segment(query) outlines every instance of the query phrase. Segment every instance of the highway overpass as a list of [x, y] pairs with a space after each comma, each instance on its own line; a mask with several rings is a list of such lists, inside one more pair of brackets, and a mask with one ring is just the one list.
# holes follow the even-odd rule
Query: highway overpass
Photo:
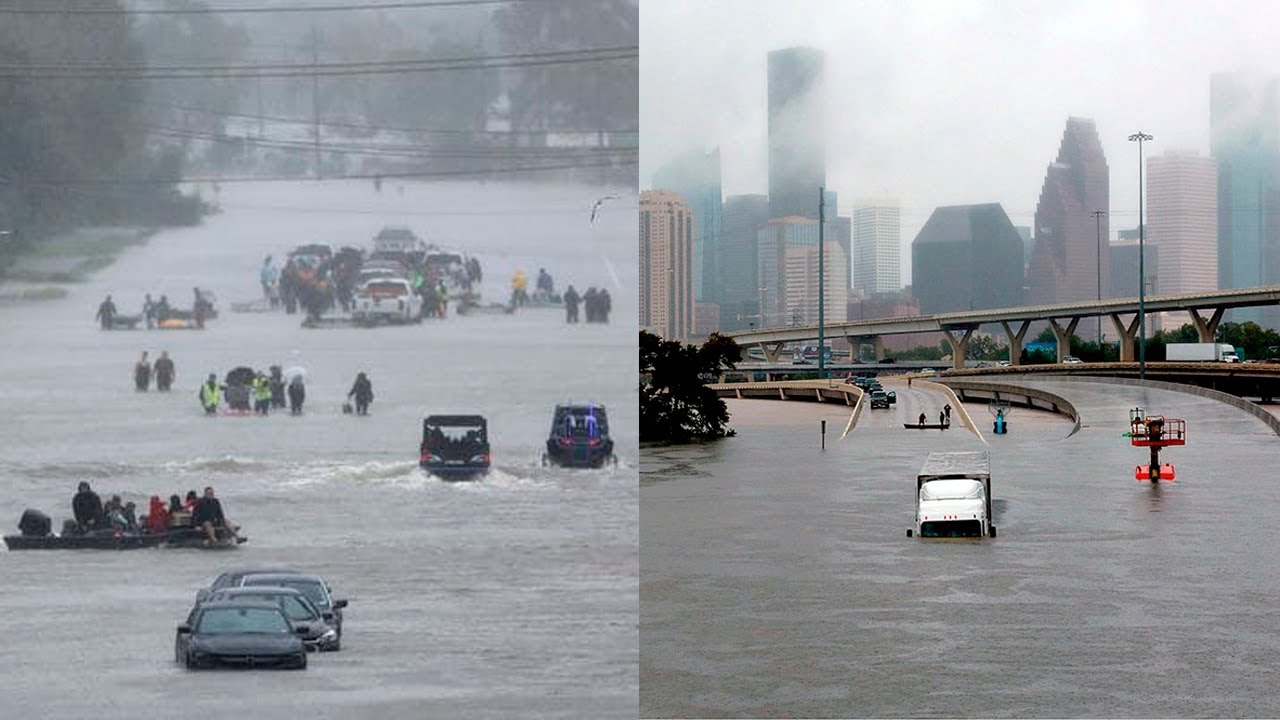
[[[1018, 365], [1029, 325], [1035, 321], [1048, 321], [1057, 339], [1059, 362], [1069, 353], [1069, 338], [1082, 318], [1109, 317], [1120, 337], [1120, 361], [1135, 360], [1135, 343], [1138, 327], [1138, 298], [1127, 298], [939, 314], [833, 323], [825, 325], [826, 338], [846, 338], [854, 348], [864, 344], [873, 344], [877, 361], [885, 357], [881, 341], [883, 335], [941, 332], [952, 349], [953, 367], [965, 367], [965, 352], [972, 333], [985, 324], [1001, 324], [1010, 342], [1010, 362]], [[1197, 330], [1202, 342], [1212, 342], [1225, 309], [1280, 304], [1280, 284], [1239, 290], [1225, 290], [1197, 294], [1152, 296], [1145, 300], [1146, 313], [1185, 311]], [[818, 325], [765, 329], [725, 333], [743, 346], [760, 346], [770, 362], [777, 363], [784, 345], [818, 339]]]

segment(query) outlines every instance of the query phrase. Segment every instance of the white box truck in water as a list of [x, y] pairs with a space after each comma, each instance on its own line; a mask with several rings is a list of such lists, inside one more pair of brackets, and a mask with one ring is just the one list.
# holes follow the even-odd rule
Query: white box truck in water
[[1171, 343], [1166, 346], [1166, 361], [1194, 361], [1240, 363], [1240, 359], [1233, 345], [1221, 343]]
[[924, 538], [972, 538], [995, 537], [997, 533], [992, 521], [992, 504], [990, 480], [990, 457], [987, 451], [973, 452], [931, 452], [917, 478], [917, 509], [915, 529], [908, 529], [908, 535]]

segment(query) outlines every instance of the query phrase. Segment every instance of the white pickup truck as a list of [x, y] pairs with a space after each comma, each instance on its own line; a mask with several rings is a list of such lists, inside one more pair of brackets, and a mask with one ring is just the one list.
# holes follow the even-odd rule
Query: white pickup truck
[[415, 293], [409, 281], [402, 278], [382, 278], [369, 279], [357, 291], [352, 317], [357, 323], [371, 325], [382, 323], [400, 324], [419, 321], [421, 317], [422, 303], [421, 297]]
[[930, 453], [917, 478], [917, 508], [915, 528], [907, 531], [909, 537], [913, 535], [923, 538], [971, 538], [996, 537], [997, 531], [992, 522], [992, 509], [990, 483], [990, 459], [988, 451], [973, 452], [944, 452]]

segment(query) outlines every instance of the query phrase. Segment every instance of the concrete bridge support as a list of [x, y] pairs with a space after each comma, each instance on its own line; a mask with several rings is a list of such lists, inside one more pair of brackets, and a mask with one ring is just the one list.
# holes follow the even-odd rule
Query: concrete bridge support
[[1062, 363], [1065, 358], [1070, 355], [1070, 339], [1074, 332], [1079, 322], [1080, 318], [1076, 317], [1071, 319], [1065, 331], [1059, 324], [1056, 318], [1050, 318], [1050, 322], [1057, 344], [1057, 359], [1058, 363]]
[[874, 359], [878, 362], [884, 358], [884, 349], [882, 337], [878, 335], [851, 335], [845, 337], [851, 348], [851, 359], [861, 357], [861, 348], [867, 344], [872, 344]]
[[970, 328], [965, 330], [963, 336], [958, 341], [951, 330], [943, 329], [944, 336], [952, 350], [953, 366], [956, 370], [965, 368], [965, 356], [967, 351], [967, 347], [973, 333], [976, 328]]
[[1009, 342], [1009, 358], [1012, 365], [1020, 365], [1020, 360], [1024, 345], [1024, 340], [1027, 332], [1030, 326], [1030, 321], [1022, 321], [1020, 329], [1016, 333], [1012, 331], [1008, 321], [1001, 322]]
[[775, 363], [779, 361], [784, 343], [780, 342], [775, 343], [762, 343], [761, 346], [767, 360]]
[[1198, 333], [1200, 342], [1207, 343], [1215, 342], [1216, 331], [1222, 319], [1225, 309], [1220, 307], [1215, 309], [1210, 319], [1206, 320], [1201, 316], [1198, 310], [1190, 307], [1189, 311], [1192, 321]]
[[1119, 361], [1124, 362], [1133, 362], [1135, 358], [1135, 342], [1138, 326], [1139, 315], [1135, 314], [1131, 322], [1126, 323], [1122, 321], [1118, 313], [1110, 313], [1109, 315], [1117, 332], [1121, 338], [1119, 342]]

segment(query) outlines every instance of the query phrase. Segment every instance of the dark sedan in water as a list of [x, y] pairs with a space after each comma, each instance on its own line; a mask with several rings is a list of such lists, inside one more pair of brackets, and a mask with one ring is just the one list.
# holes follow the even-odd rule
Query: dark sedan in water
[[[278, 586], [227, 587], [213, 592], [205, 602], [234, 601], [257, 601], [274, 603], [278, 605], [302, 638], [307, 650], [336, 651], [340, 648], [338, 633], [324, 620], [322, 612], [298, 589]], [[199, 608], [198, 604], [192, 611], [193, 617]]]
[[331, 590], [324, 578], [310, 575], [276, 573], [278, 574], [253, 574], [242, 577], [239, 584], [244, 587], [264, 586], [293, 588], [300, 591], [319, 609], [326, 624], [333, 628], [337, 636], [329, 649], [336, 650], [340, 649], [343, 621], [343, 610], [347, 605], [347, 600], [334, 598]]
[[175, 659], [190, 669], [214, 667], [268, 668], [303, 669], [307, 668], [307, 653], [301, 637], [277, 604], [265, 602], [225, 601], [205, 603], [196, 610], [193, 622], [180, 624], [177, 629], [175, 643]]

